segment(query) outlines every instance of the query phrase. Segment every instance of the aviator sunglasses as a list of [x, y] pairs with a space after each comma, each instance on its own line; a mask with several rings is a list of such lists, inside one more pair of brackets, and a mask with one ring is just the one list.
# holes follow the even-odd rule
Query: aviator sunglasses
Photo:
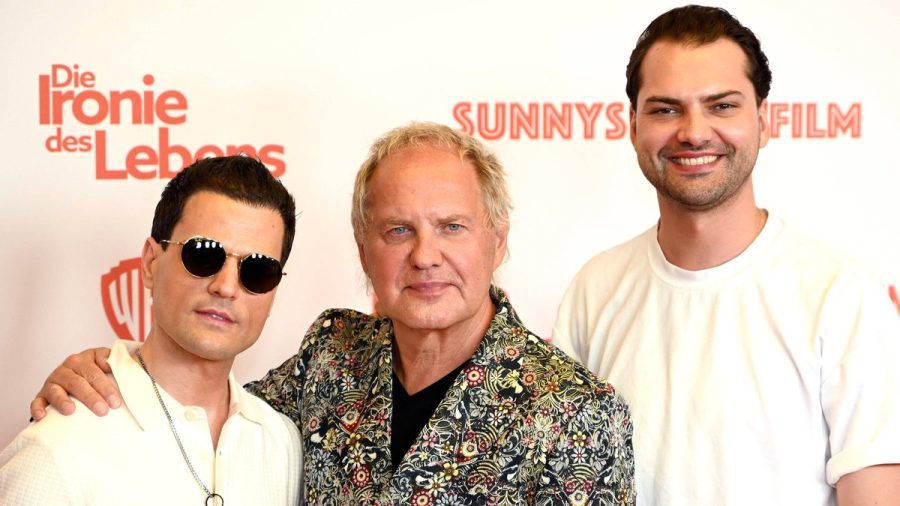
[[184, 267], [193, 277], [204, 278], [211, 277], [220, 271], [224, 265], [228, 256], [233, 256], [239, 260], [239, 279], [244, 288], [252, 293], [261, 294], [271, 291], [280, 283], [282, 276], [286, 275], [282, 270], [281, 264], [278, 260], [258, 253], [253, 253], [243, 256], [226, 252], [225, 248], [217, 240], [197, 236], [184, 241], [159, 240], [166, 244], [176, 244], [182, 246], [181, 259]]

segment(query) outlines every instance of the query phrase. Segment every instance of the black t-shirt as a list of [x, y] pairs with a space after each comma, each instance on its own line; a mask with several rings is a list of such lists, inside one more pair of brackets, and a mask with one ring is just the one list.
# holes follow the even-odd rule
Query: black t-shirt
[[411, 396], [406, 391], [395, 373], [393, 373], [391, 444], [392, 472], [396, 470], [405, 455], [447, 392], [457, 376], [467, 364], [467, 361], [431, 385]]

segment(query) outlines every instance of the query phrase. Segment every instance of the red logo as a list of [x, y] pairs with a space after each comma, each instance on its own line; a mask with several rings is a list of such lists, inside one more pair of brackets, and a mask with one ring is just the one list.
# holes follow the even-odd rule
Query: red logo
[[[628, 128], [629, 104], [622, 102], [527, 102], [477, 102], [465, 101], [454, 104], [451, 115], [465, 134], [476, 135], [486, 140], [508, 139], [513, 140], [595, 139], [618, 140], [626, 138]], [[834, 102], [810, 103], [790, 102], [770, 102], [769, 107], [769, 122], [772, 139], [783, 137], [815, 139], [819, 138], [832, 139], [841, 137], [860, 138], [862, 128], [862, 104], [856, 101], [845, 108]]]
[[[178, 143], [175, 127], [185, 124], [188, 119], [188, 99], [181, 91], [170, 89], [159, 91], [155, 90], [156, 78], [151, 74], [145, 74], [141, 79], [141, 85], [133, 88], [111, 89], [98, 85], [97, 75], [76, 65], [53, 64], [47, 74], [39, 74], [38, 85], [39, 107], [39, 124], [55, 128], [45, 141], [45, 149], [51, 153], [81, 153], [94, 152], [95, 179], [169, 179], [175, 177], [180, 170], [194, 161], [205, 157], [241, 154], [257, 158], [269, 167], [275, 178], [283, 175], [286, 169], [283, 144], [267, 144], [260, 147], [245, 143], [233, 143], [223, 146], [219, 143], [206, 144], [195, 149]], [[134, 125], [145, 126], [159, 125], [157, 134], [151, 136], [146, 144], [139, 144], [124, 152], [115, 150], [116, 143], [113, 139], [116, 130]]]
[[889, 285], [889, 296], [891, 300], [898, 310], [898, 314], [900, 314], [900, 296], [898, 296], [898, 292], [896, 286], [892, 285]]
[[140, 275], [140, 258], [133, 258], [122, 261], [101, 277], [100, 289], [103, 305], [108, 321], [116, 334], [121, 339], [144, 341], [150, 329], [151, 318], [149, 298]]

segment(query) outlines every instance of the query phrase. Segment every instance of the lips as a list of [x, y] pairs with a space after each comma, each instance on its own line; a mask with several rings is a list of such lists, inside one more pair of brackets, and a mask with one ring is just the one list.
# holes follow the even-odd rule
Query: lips
[[235, 320], [226, 312], [213, 309], [202, 309], [195, 312], [207, 320], [221, 324], [234, 324]]
[[424, 282], [418, 282], [407, 285], [407, 289], [411, 290], [418, 294], [425, 296], [432, 296], [440, 294], [443, 290], [451, 285], [450, 283], [439, 281], [426, 281]]

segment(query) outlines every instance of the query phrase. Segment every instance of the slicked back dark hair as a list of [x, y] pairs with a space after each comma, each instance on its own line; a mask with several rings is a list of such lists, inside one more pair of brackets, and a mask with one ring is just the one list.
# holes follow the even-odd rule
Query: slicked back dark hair
[[190, 196], [202, 191], [210, 191], [252, 206], [271, 209], [279, 212], [284, 224], [284, 235], [281, 252], [281, 263], [285, 264], [289, 256], [295, 232], [296, 215], [294, 199], [279, 180], [274, 178], [264, 164], [257, 160], [243, 155], [203, 158], [186, 168], [167, 184], [156, 207], [150, 235], [158, 242], [163, 239], [170, 240], [173, 230], [180, 219], [185, 205]]
[[689, 5], [673, 9], [661, 15], [651, 22], [638, 39], [626, 69], [626, 91], [632, 106], [636, 108], [638, 92], [642, 85], [641, 65], [650, 47], [657, 41], [664, 40], [679, 42], [689, 45], [698, 46], [714, 42], [721, 38], [728, 38], [741, 47], [747, 59], [747, 76], [753, 84], [758, 105], [769, 95], [772, 77], [767, 58], [761, 49], [760, 42], [752, 31], [744, 26], [726, 10], [721, 8], [695, 5]]

